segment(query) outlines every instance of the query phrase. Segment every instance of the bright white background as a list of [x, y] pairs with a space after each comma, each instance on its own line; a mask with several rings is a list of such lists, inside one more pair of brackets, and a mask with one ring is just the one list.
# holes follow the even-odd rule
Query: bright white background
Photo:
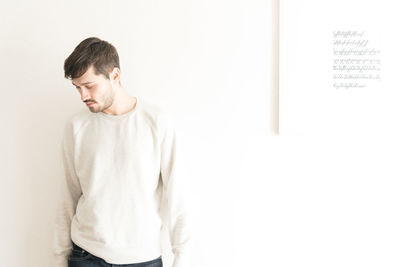
[[[40, 1], [9, 1], [0, 8], [0, 53], [2, 60], [0, 67], [2, 100], [0, 111], [2, 126], [0, 167], [2, 182], [0, 197], [2, 217], [0, 221], [2, 266], [52, 266], [51, 247], [55, 193], [61, 173], [59, 149], [62, 130], [66, 117], [84, 107], [71, 83], [63, 78], [63, 61], [80, 41], [89, 36], [97, 36], [114, 44], [120, 53], [122, 84], [131, 93], [163, 106], [176, 116], [186, 153], [194, 215], [193, 236], [195, 243], [193, 266], [398, 266], [399, 236], [399, 172], [400, 144], [385, 139], [385, 134], [373, 137], [278, 137], [273, 134], [277, 127], [277, 71], [276, 30], [278, 18], [277, 1], [248, 0], [244, 1], [213, 0], [135, 1]], [[165, 250], [165, 266], [170, 266], [172, 256]]]
[[[398, 80], [400, 54], [399, 49], [400, 39], [393, 25], [399, 25], [398, 6], [395, 1], [353, 0], [280, 0], [280, 52], [279, 123], [280, 143], [285, 149], [278, 148], [278, 153], [271, 154], [269, 163], [274, 163], [268, 173], [275, 173], [274, 180], [267, 180], [268, 192], [266, 214], [277, 215], [269, 224], [266, 236], [273, 240], [266, 250], [272, 252], [271, 262], [276, 266], [399, 266], [400, 236], [400, 181], [400, 139], [400, 94]], [[333, 59], [333, 31], [351, 30], [365, 31], [365, 38], [369, 40], [370, 48], [381, 49], [381, 83], [370, 83], [364, 88], [337, 89], [333, 87], [332, 71]], [[297, 138], [288, 137], [297, 134]], [[276, 229], [275, 233], [268, 229]]]

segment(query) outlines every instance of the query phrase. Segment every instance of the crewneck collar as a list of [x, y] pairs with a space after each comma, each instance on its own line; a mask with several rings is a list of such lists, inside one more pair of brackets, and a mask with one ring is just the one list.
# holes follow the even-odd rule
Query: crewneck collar
[[129, 117], [135, 114], [140, 106], [141, 105], [140, 100], [138, 97], [134, 97], [136, 98], [136, 103], [135, 108], [128, 112], [124, 114], [120, 115], [115, 115], [107, 114], [103, 112], [101, 112], [95, 113], [99, 115], [99, 117], [109, 120], [116, 121], [122, 120], [121, 119]]

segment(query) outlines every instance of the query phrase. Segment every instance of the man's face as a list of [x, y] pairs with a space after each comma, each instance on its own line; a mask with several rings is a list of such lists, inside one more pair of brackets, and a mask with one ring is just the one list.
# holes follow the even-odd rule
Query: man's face
[[81, 77], [72, 79], [72, 83], [77, 89], [81, 96], [81, 100], [86, 103], [91, 112], [98, 113], [96, 112], [101, 112], [111, 106], [114, 100], [114, 92], [111, 80], [106, 79], [103, 75], [96, 75], [92, 64], [85, 73]]

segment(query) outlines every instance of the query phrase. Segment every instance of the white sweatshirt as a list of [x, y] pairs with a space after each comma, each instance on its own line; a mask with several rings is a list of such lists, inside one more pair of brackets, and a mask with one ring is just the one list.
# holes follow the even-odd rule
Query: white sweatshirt
[[62, 144], [62, 156], [65, 175], [63, 177], [60, 189], [60, 199], [57, 211], [55, 225], [54, 252], [57, 258], [57, 267], [67, 267], [67, 260], [72, 247], [71, 240], [82, 248], [112, 264], [130, 264], [153, 260], [161, 255], [160, 231], [163, 224], [168, 229], [174, 260], [173, 267], [187, 267], [187, 249], [189, 241], [188, 218], [183, 199], [184, 189], [180, 166], [176, 134], [171, 117], [156, 107], [138, 98], [136, 107], [128, 113], [116, 116], [101, 112], [93, 113], [86, 109], [74, 115], [66, 124]]

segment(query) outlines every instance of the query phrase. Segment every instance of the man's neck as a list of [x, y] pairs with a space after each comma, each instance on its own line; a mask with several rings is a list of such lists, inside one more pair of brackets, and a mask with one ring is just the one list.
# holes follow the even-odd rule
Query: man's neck
[[114, 100], [113, 105], [111, 105], [108, 109], [103, 111], [104, 113], [117, 116], [122, 115], [131, 111], [136, 107], [137, 99], [137, 98], [130, 95], [125, 91], [121, 90], [119, 94], [116, 94]]

